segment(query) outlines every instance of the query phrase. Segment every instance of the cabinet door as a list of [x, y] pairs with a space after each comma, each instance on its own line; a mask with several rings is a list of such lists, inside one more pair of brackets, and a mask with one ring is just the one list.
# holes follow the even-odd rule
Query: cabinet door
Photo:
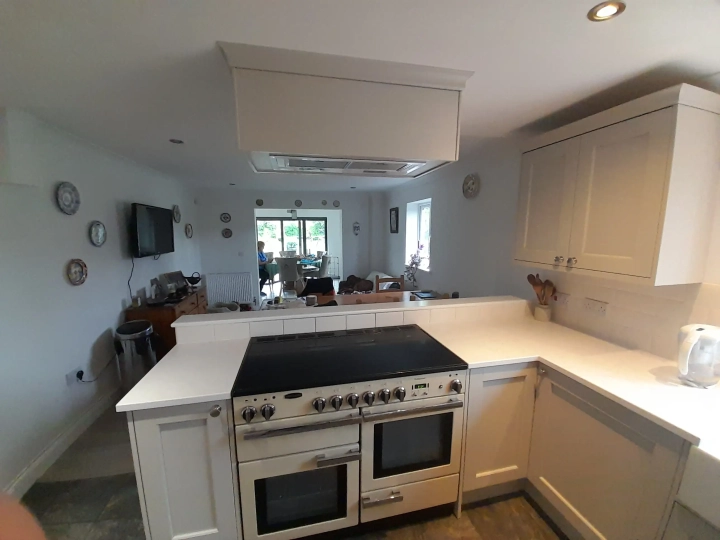
[[570, 523], [586, 539], [629, 540], [654, 539], [660, 536], [666, 512], [671, 502], [678, 465], [686, 446], [682, 440], [649, 421], [560, 374], [548, 370], [548, 374], [540, 379], [534, 417], [528, 476], [533, 485]]
[[523, 154], [516, 231], [516, 242], [515, 259], [525, 261], [548, 264], [556, 264], [556, 257], [567, 258], [573, 207], [579, 148], [579, 138], [574, 138]]
[[471, 370], [468, 395], [464, 477], [463, 491], [470, 491], [526, 477], [534, 403], [534, 387], [536, 379], [536, 367], [520, 366], [503, 366], [475, 369]]
[[720, 530], [716, 529], [701, 518], [688, 510], [679, 503], [674, 503], [673, 510], [667, 528], [663, 536], [663, 540], [718, 540], [720, 537]]
[[663, 214], [671, 141], [675, 119], [674, 108], [669, 108], [629, 120], [581, 136], [578, 172], [569, 256], [578, 260], [573, 267], [643, 277], [651, 277], [661, 232], [659, 227]]
[[[146, 505], [148, 526], [152, 540], [165, 540], [181, 538], [192, 538], [196, 540], [237, 540], [239, 533], [237, 525], [233, 485], [235, 481], [230, 447], [229, 402], [216, 402], [133, 412], [133, 416], [139, 466]], [[210, 413], [215, 405], [221, 406], [221, 414], [213, 418]]]

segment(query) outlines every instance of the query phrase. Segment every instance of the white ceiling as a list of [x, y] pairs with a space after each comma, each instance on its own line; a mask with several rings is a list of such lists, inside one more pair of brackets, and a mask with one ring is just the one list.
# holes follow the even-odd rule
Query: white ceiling
[[[251, 188], [330, 190], [350, 188], [375, 189], [388, 186], [388, 179], [254, 174], [236, 148], [232, 80], [217, 45], [218, 40], [462, 69], [475, 71], [462, 100], [462, 137], [465, 150], [483, 139], [527, 131], [542, 131], [681, 81], [696, 82], [720, 71], [720, 0], [627, 0], [627, 10], [619, 19], [591, 24], [585, 17], [594, 0], [198, 0], [0, 0], [0, 105], [23, 107], [52, 123], [119, 154], [200, 185], [226, 186], [231, 182]], [[169, 137], [187, 141], [182, 147], [168, 143]]]

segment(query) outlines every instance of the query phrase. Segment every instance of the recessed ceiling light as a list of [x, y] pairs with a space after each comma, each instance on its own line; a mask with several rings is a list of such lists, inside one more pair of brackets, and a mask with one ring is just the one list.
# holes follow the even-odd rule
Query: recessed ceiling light
[[594, 22], [599, 22], [611, 19], [623, 13], [626, 8], [626, 4], [621, 1], [606, 1], [594, 6], [587, 14], [588, 19]]
[[183, 140], [171, 138], [171, 139], [168, 141], [174, 144], [184, 144], [184, 142]]

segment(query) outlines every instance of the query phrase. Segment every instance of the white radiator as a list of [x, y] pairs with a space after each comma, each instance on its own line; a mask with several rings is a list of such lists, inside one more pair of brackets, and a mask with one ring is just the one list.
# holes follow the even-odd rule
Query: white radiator
[[255, 295], [251, 273], [247, 272], [241, 273], [229, 273], [207, 274], [206, 278], [208, 291], [208, 304], [210, 307], [219, 302], [230, 303], [228, 302], [248, 303], [252, 303]]

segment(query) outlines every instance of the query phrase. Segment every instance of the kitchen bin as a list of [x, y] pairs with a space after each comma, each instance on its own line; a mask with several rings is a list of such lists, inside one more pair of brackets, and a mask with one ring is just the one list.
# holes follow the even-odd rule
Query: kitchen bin
[[127, 393], [157, 362], [153, 344], [154, 336], [152, 324], [146, 320], [135, 320], [124, 323], [116, 329], [116, 347], [118, 355], [119, 368], [123, 395]]

